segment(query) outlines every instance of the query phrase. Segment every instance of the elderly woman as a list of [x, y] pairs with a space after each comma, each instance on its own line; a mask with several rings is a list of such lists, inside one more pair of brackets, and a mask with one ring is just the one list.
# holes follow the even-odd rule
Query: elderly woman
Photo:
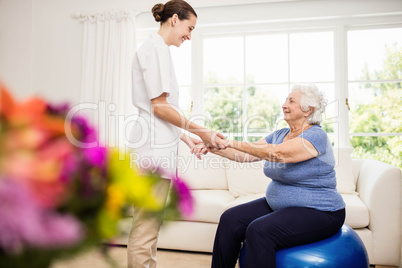
[[[343, 225], [345, 217], [345, 203], [336, 188], [335, 161], [331, 144], [326, 134], [319, 125], [322, 119], [322, 113], [325, 109], [326, 101], [315, 85], [295, 85], [282, 107], [285, 120], [290, 127], [278, 130], [255, 143], [232, 141], [228, 143], [226, 150], [208, 149], [216, 154], [237, 162], [249, 162], [265, 160], [264, 174], [273, 180], [267, 188], [265, 197], [227, 210], [221, 217], [214, 243], [212, 263], [212, 267], [219, 268], [234, 268], [236, 263], [242, 243], [246, 240], [246, 247], [243, 267], [250, 268], [276, 267], [276, 251], [280, 249], [314, 242], [324, 239], [337, 233]], [[193, 151], [197, 154], [203, 153], [206, 149], [199, 146]]]

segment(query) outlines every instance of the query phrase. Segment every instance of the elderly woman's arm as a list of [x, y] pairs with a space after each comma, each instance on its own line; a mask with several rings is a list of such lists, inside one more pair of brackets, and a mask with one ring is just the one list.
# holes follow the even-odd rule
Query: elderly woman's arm
[[192, 150], [193, 155], [194, 153], [200, 160], [202, 154], [206, 154], [208, 152], [221, 156], [233, 161], [240, 162], [252, 162], [261, 161], [262, 159], [244, 152], [237, 150], [233, 148], [228, 148], [221, 150], [214, 148], [209, 148], [203, 144], [199, 143], [201, 144], [197, 144]]
[[237, 162], [243, 162], [241, 163], [248, 162], [254, 162], [264, 160], [262, 159], [245, 152], [240, 151], [233, 148], [227, 148], [223, 150], [214, 149], [210, 149], [211, 152], [215, 154], [229, 159], [230, 160]]
[[300, 137], [295, 138], [276, 145], [274, 144], [268, 144], [265, 139], [262, 139], [257, 142], [253, 143], [236, 141], [229, 141], [228, 146], [238, 151], [243, 152], [260, 159], [267, 160], [272, 162], [291, 163], [295, 163], [305, 161], [318, 156], [318, 152], [312, 144], [307, 140]]

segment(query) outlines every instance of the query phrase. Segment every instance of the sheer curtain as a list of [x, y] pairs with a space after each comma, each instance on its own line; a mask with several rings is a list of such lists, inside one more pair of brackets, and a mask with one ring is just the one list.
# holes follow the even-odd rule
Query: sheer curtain
[[129, 119], [135, 111], [131, 103], [131, 66], [136, 47], [135, 32], [135, 16], [139, 13], [133, 10], [110, 11], [80, 13], [76, 11], [72, 16], [83, 24], [82, 65], [80, 113], [89, 119], [97, 127], [100, 142], [111, 147], [121, 147], [125, 145], [127, 128]]

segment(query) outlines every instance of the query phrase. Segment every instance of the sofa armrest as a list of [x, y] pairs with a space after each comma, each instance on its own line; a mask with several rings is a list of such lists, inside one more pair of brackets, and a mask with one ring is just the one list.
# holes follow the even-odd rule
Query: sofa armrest
[[360, 169], [357, 184], [357, 190], [361, 199], [369, 209], [370, 216], [370, 220], [368, 228], [372, 231], [373, 237], [373, 259], [369, 261], [372, 263], [386, 265], [394, 265], [398, 266], [400, 261], [401, 237], [401, 170], [388, 164], [374, 160], [359, 160]]

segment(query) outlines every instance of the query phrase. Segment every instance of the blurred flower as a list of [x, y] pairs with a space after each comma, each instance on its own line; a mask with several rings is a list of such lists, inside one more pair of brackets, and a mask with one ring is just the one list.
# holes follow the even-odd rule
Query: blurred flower
[[78, 140], [84, 143], [88, 143], [93, 142], [97, 140], [96, 133], [95, 129], [88, 124], [86, 119], [82, 117], [78, 116], [76, 116], [72, 118], [72, 123], [73, 127], [77, 128], [79, 135]]
[[[5, 90], [1, 90], [0, 93], [0, 99], [1, 103], [0, 108], [0, 112], [10, 125], [17, 126], [28, 124], [35, 124], [39, 122], [41, 117], [46, 111], [46, 104], [43, 100], [36, 98], [32, 98], [24, 102], [19, 103], [15, 102], [11, 95]], [[0, 85], [2, 89], [5, 87]]]
[[[133, 205], [147, 211], [149, 217], [159, 217], [165, 213], [187, 217], [192, 210], [192, 201], [190, 193], [185, 183], [178, 178], [174, 178], [168, 204], [158, 192], [159, 188], [167, 181], [161, 177], [162, 170], [156, 173], [140, 172], [131, 166], [129, 154], [120, 155], [118, 150], [109, 149], [99, 145], [96, 130], [85, 118], [77, 116], [67, 121], [68, 104], [52, 105], [39, 98], [32, 98], [22, 102], [16, 101], [0, 82], [0, 267], [46, 267], [57, 257], [78, 252], [83, 247], [98, 245], [105, 239], [113, 238], [117, 232], [117, 224], [128, 204]], [[82, 144], [95, 144], [99, 146], [83, 146], [89, 148], [82, 148], [72, 144], [67, 137], [65, 127], [73, 134], [75, 139]], [[64, 126], [69, 121], [71, 126]]]
[[82, 226], [76, 219], [71, 216], [52, 213], [42, 208], [31, 195], [24, 185], [9, 178], [0, 178], [0, 202], [2, 205], [0, 212], [0, 228], [1, 232], [0, 241], [0, 247], [9, 253], [16, 254], [22, 252], [26, 246], [33, 247], [42, 247], [50, 249], [56, 247], [62, 247], [71, 246], [78, 243], [82, 238]]
[[105, 148], [103, 147], [94, 147], [92, 148], [84, 148], [82, 149], [85, 160], [89, 163], [94, 166], [101, 167], [105, 166], [105, 165], [107, 161], [107, 152]]
[[178, 205], [179, 207], [180, 212], [184, 217], [188, 217], [193, 213], [193, 209], [194, 201], [190, 192], [190, 190], [188, 186], [179, 177], [175, 177], [172, 181], [173, 187], [177, 193], [179, 201]]
[[59, 114], [67, 114], [70, 109], [70, 105], [68, 103], [65, 103], [57, 105], [53, 104], [47, 104], [47, 110], [50, 112], [48, 113]]

